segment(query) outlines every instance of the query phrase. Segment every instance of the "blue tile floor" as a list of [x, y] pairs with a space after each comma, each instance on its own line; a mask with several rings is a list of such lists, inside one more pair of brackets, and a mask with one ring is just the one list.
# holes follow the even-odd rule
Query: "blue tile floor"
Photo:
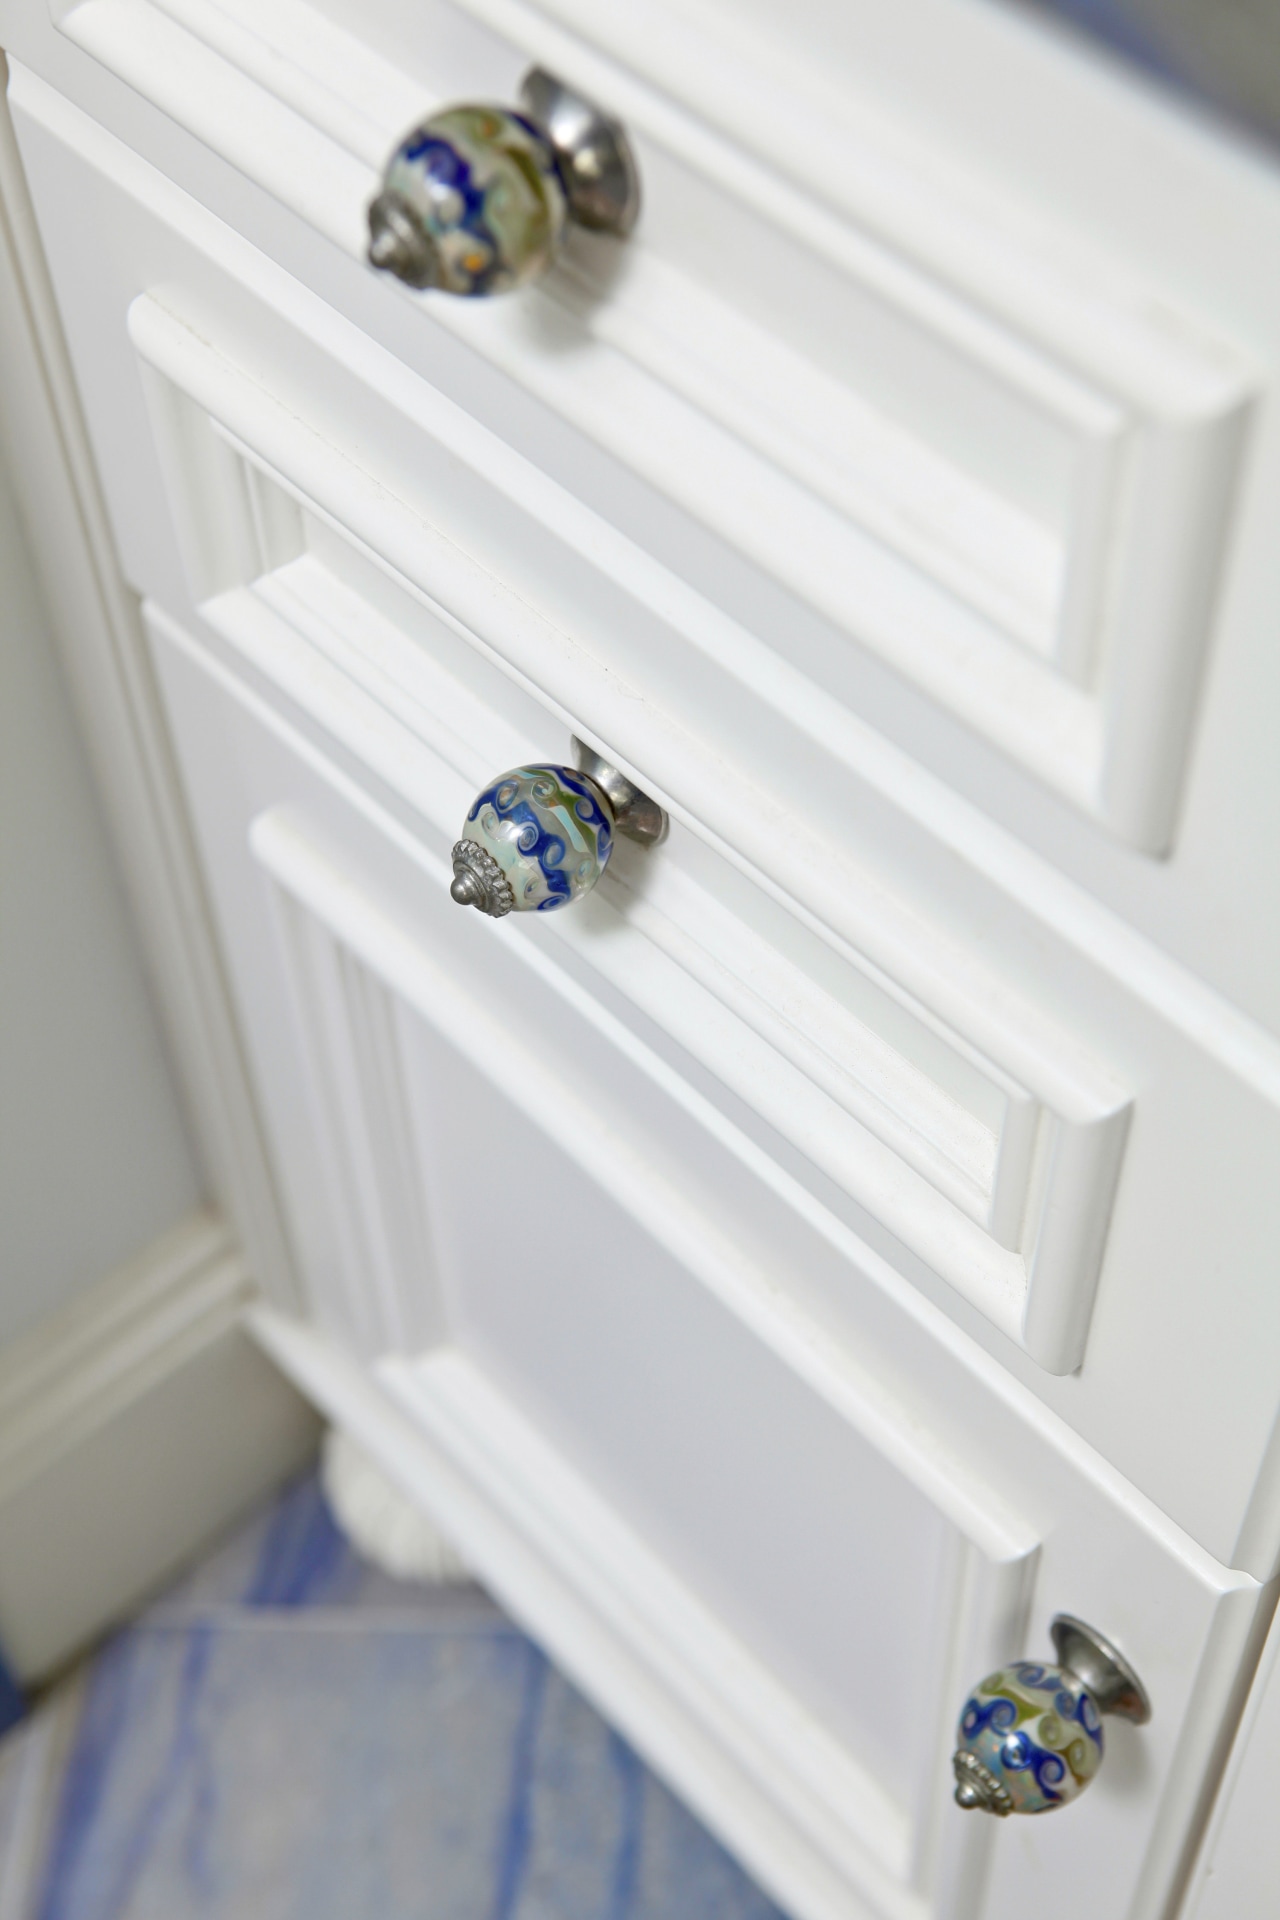
[[332, 1523], [313, 1477], [294, 1486], [106, 1644], [35, 1716], [0, 1744], [0, 1920], [781, 1920], [773, 1905], [480, 1589], [405, 1586], [361, 1564]]

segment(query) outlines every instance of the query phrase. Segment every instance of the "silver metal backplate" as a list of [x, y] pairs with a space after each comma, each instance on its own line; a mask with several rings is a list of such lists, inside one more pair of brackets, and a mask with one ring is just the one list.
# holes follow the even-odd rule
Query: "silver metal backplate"
[[592, 749], [574, 737], [571, 742], [577, 769], [591, 779], [605, 794], [612, 810], [617, 831], [624, 836], [646, 846], [656, 845], [666, 836], [669, 821], [662, 808]]
[[1073, 1616], [1063, 1614], [1055, 1617], [1050, 1630], [1060, 1663], [1082, 1681], [1102, 1713], [1118, 1715], [1141, 1726], [1151, 1718], [1151, 1705], [1145, 1689], [1127, 1660], [1101, 1634]]
[[588, 228], [624, 237], [634, 228], [640, 209], [639, 178], [627, 136], [621, 124], [572, 91], [543, 68], [534, 68], [526, 74], [519, 91], [522, 108], [550, 141], [574, 220]]

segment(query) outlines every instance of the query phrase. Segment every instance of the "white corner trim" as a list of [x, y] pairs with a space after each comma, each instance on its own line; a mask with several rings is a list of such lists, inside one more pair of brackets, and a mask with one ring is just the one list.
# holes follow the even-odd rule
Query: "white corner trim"
[[86, 743], [140, 932], [188, 1113], [217, 1198], [229, 1214], [261, 1285], [285, 1304], [296, 1298], [292, 1261], [248, 1075], [135, 600], [122, 577], [7, 106], [0, 97], [0, 429], [23, 456], [13, 475], [18, 507], [80, 728]]
[[0, 1351], [0, 1642], [21, 1678], [40, 1679], [117, 1618], [247, 1504], [308, 1458], [317, 1438], [312, 1413], [245, 1337], [242, 1317], [257, 1291], [223, 1221], [198, 1210], [61, 1310]]

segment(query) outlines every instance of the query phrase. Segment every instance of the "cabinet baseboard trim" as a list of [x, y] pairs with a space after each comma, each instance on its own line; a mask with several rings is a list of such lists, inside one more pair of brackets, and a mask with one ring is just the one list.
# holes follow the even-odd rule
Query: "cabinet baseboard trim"
[[[800, 1920], [921, 1920], [927, 1903], [900, 1883], [897, 1859], [877, 1859], [878, 1844], [895, 1853], [894, 1834], [855, 1833], [837, 1803], [866, 1802], [870, 1786], [844, 1796], [844, 1781], [817, 1777], [817, 1747], [840, 1775], [851, 1766], [824, 1734], [799, 1724], [799, 1710], [717, 1629], [663, 1568], [585, 1495], [591, 1550], [583, 1552], [584, 1512], [570, 1514], [538, 1462], [512, 1455], [503, 1438], [511, 1419], [488, 1420], [493, 1394], [468, 1391], [476, 1370], [444, 1348], [422, 1363], [386, 1361], [372, 1374], [320, 1332], [261, 1304], [249, 1311], [250, 1328], [285, 1372], [445, 1533], [490, 1590], [777, 1901]], [[489, 1466], [477, 1461], [473, 1430], [479, 1414]], [[546, 1498], [527, 1498], [530, 1472]], [[663, 1587], [665, 1604], [653, 1603], [656, 1585]]]
[[198, 1210], [70, 1304], [0, 1351], [0, 1641], [14, 1670], [24, 1682], [40, 1681], [125, 1613], [236, 1514], [310, 1457], [316, 1442], [315, 1416], [248, 1338], [242, 1321], [255, 1290], [226, 1226], [214, 1215]]

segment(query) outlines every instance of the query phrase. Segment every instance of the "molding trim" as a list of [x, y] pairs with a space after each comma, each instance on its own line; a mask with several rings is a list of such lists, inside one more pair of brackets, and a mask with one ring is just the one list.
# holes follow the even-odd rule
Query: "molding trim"
[[[265, 1307], [253, 1310], [249, 1325], [273, 1357], [442, 1529], [485, 1583], [783, 1905], [803, 1920], [956, 1920], [976, 1912], [991, 1824], [947, 1820], [951, 1784], [942, 1765], [917, 1807], [900, 1807], [583, 1480], [471, 1362], [447, 1346], [416, 1361], [386, 1359], [370, 1375], [326, 1336]], [[942, 1711], [949, 1719], [960, 1675], [989, 1667], [1024, 1631], [1038, 1551], [1028, 1530], [1008, 1531], [992, 1518], [981, 1545], [957, 1528], [951, 1575], [938, 1599], [940, 1649], [930, 1674]]]
[[443, 1322], [436, 1257], [418, 1168], [413, 1164], [414, 1131], [403, 1065], [395, 999], [389, 987], [296, 896], [277, 883], [273, 895], [309, 1090], [308, 1109], [317, 1135], [333, 1237], [332, 1258], [324, 1273], [309, 1272], [308, 1287], [314, 1310], [362, 1356], [420, 1349], [440, 1339]]
[[156, 996], [193, 1126], [217, 1198], [231, 1217], [260, 1284], [285, 1305], [297, 1300], [293, 1263], [196, 855], [134, 594], [124, 583], [83, 420], [7, 103], [0, 98], [0, 417], [9, 443], [23, 450], [13, 476], [18, 507], [74, 705], [140, 930]]
[[262, 1493], [306, 1461], [317, 1441], [314, 1416], [247, 1339], [242, 1320], [256, 1290], [222, 1220], [199, 1211], [0, 1353], [0, 1641], [23, 1680], [41, 1680], [145, 1596], [166, 1574]]

